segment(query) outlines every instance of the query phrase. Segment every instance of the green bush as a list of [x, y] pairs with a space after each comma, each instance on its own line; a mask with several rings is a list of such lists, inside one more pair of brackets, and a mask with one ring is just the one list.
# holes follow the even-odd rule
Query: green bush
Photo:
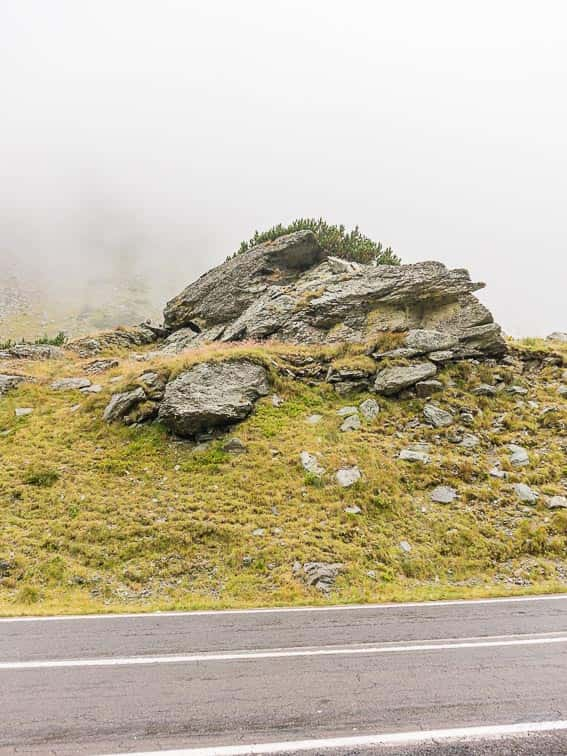
[[298, 219], [286, 226], [279, 224], [263, 232], [256, 231], [251, 239], [242, 242], [237, 254], [242, 254], [257, 245], [268, 241], [272, 241], [284, 235], [303, 230], [313, 230], [320, 244], [330, 255], [365, 264], [383, 264], [396, 265], [400, 264], [400, 259], [393, 251], [391, 247], [383, 247], [382, 242], [375, 242], [362, 234], [357, 226], [352, 230], [347, 232], [344, 226], [331, 225], [320, 219]]

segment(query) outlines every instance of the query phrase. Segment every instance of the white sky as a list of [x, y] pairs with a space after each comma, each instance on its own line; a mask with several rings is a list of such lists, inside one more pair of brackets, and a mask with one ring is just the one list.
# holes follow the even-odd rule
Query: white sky
[[88, 254], [76, 233], [76, 215], [89, 214], [91, 202], [126, 210], [152, 230], [154, 264], [171, 272], [168, 296], [234, 250], [253, 230], [301, 216], [325, 216], [329, 221], [359, 226], [365, 234], [392, 245], [405, 262], [434, 258], [468, 270], [489, 285], [483, 297], [508, 333], [536, 336], [567, 328], [567, 5], [564, 1], [308, 0], [1, 0], [0, 5], [0, 204], [5, 234], [12, 216], [26, 219], [27, 249], [0, 243], [0, 254], [31, 254], [62, 276], [81, 269]]

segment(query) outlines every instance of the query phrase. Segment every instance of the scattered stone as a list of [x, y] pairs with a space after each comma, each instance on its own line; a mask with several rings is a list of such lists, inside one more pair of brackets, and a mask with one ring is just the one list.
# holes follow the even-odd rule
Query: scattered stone
[[470, 449], [474, 448], [479, 445], [480, 439], [476, 435], [472, 434], [465, 434], [460, 442], [460, 446], [465, 448]]
[[110, 423], [124, 418], [129, 412], [146, 399], [145, 391], [140, 387], [133, 390], [112, 395], [110, 401], [104, 410], [103, 417], [106, 422]]
[[347, 417], [349, 416], [358, 414], [358, 408], [354, 406], [347, 406], [341, 408], [337, 410], [337, 414], [341, 417]]
[[242, 560], [242, 564], [245, 566], [249, 566], [252, 564], [253, 560], [251, 556], [244, 556]]
[[431, 500], [438, 503], [445, 504], [452, 503], [457, 496], [457, 492], [454, 488], [446, 486], [441, 485], [432, 490], [430, 496]]
[[540, 495], [532, 489], [527, 485], [522, 483], [518, 483], [513, 485], [513, 489], [518, 499], [523, 502], [530, 503], [535, 503]]
[[80, 389], [81, 393], [86, 394], [97, 394], [101, 392], [102, 392], [102, 386], [99, 384], [91, 384], [91, 385], [84, 388]]
[[415, 450], [410, 448], [406, 448], [401, 450], [399, 454], [399, 459], [410, 462], [420, 462], [426, 464], [430, 462], [430, 457], [425, 451]]
[[384, 368], [377, 373], [374, 385], [374, 390], [378, 393], [386, 395], [394, 395], [409, 387], [413, 386], [417, 383], [432, 377], [436, 374], [437, 370], [436, 366], [430, 362], [424, 362], [408, 366]]
[[90, 362], [86, 365], [84, 369], [87, 374], [99, 374], [101, 373], [119, 366], [119, 361], [116, 359], [97, 359]]
[[284, 403], [284, 399], [280, 396], [277, 394], [273, 394], [271, 399], [272, 403], [272, 406], [277, 408], [283, 405]]
[[33, 413], [33, 408], [25, 407], [27, 408], [16, 408], [15, 411], [15, 416], [19, 418], [27, 416]]
[[311, 454], [305, 450], [300, 453], [300, 460], [303, 467], [308, 473], [315, 475], [319, 477], [323, 476], [325, 472], [325, 468], [320, 465], [316, 456]]
[[428, 380], [424, 381], [419, 381], [415, 386], [416, 393], [419, 398], [427, 398], [440, 391], [444, 389], [443, 383], [437, 380]]
[[25, 376], [18, 375], [0, 374], [0, 396], [15, 388], [19, 385], [27, 380]]
[[524, 387], [517, 385], [512, 385], [506, 388], [506, 392], [512, 395], [520, 395], [520, 396], [529, 394], [528, 393], [528, 389]]
[[555, 495], [557, 496], [550, 497], [547, 505], [549, 509], [567, 508], [567, 497], [565, 496]]
[[511, 464], [517, 467], [525, 466], [525, 465], [529, 464], [529, 455], [526, 449], [518, 445], [514, 444], [508, 444], [508, 448], [511, 452], [510, 459]]
[[252, 535], [256, 537], [260, 537], [265, 535], [265, 529], [263, 528], [256, 528], [252, 533]]
[[380, 413], [380, 407], [377, 401], [373, 399], [368, 399], [359, 404], [359, 409], [365, 419], [371, 421]]
[[353, 505], [351, 506], [347, 506], [344, 510], [345, 513], [350, 514], [356, 515], [361, 514], [362, 510], [357, 505]]
[[489, 397], [493, 397], [497, 395], [497, 391], [496, 387], [488, 384], [481, 384], [475, 388], [470, 392], [477, 396]]
[[246, 445], [242, 441], [242, 440], [236, 437], [233, 437], [223, 445], [222, 450], [229, 453], [235, 454], [246, 453], [247, 449]]
[[423, 412], [426, 422], [434, 427], [438, 428], [450, 426], [453, 422], [453, 414], [439, 408], [434, 405], [429, 404], [424, 407]]
[[558, 389], [558, 394], [562, 397], [567, 397], [567, 385], [560, 385]]
[[329, 593], [333, 587], [339, 572], [343, 569], [343, 564], [339, 563], [309, 562], [303, 565], [304, 580], [308, 586], [314, 587], [324, 593]]
[[505, 479], [507, 476], [507, 472], [503, 471], [497, 467], [494, 467], [489, 470], [489, 475], [492, 477], [499, 479]]
[[361, 472], [357, 465], [345, 468], [342, 468], [337, 471], [335, 475], [338, 484], [342, 487], [350, 487], [361, 479]]
[[318, 414], [313, 414], [309, 416], [308, 416], [306, 420], [307, 423], [311, 425], [315, 425], [319, 423], [323, 418], [322, 415]]
[[342, 423], [340, 427], [340, 431], [345, 432], [357, 430], [361, 429], [361, 424], [360, 417], [356, 414], [347, 416], [343, 423]]
[[164, 397], [159, 408], [159, 418], [169, 430], [182, 437], [192, 437], [215, 428], [224, 428], [246, 418], [252, 411], [257, 400], [269, 392], [268, 376], [265, 368], [248, 360], [231, 360], [224, 362], [205, 362], [194, 366], [167, 384]]
[[91, 386], [91, 380], [84, 378], [77, 377], [75, 378], [66, 378], [55, 380], [50, 384], [53, 390], [63, 391], [84, 389]]
[[412, 546], [405, 540], [403, 540], [399, 543], [400, 549], [406, 553], [410, 553], [412, 549]]

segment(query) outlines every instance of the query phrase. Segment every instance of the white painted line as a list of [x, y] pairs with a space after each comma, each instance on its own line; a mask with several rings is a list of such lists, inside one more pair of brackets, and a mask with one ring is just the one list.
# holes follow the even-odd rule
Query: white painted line
[[[129, 756], [241, 756], [275, 754], [302, 751], [317, 751], [347, 748], [358, 748], [435, 743], [442, 741], [474, 741], [562, 731], [567, 729], [567, 720], [556, 721], [521, 723], [504, 725], [468, 727], [411, 732], [404, 732], [306, 740], [230, 746], [211, 746], [207, 747], [130, 753]], [[107, 756], [119, 756], [118, 753]]]
[[205, 653], [182, 655], [117, 657], [104, 658], [4, 662], [0, 662], [0, 671], [8, 670], [44, 669], [82, 667], [101, 667], [170, 664], [182, 664], [202, 662], [223, 662], [302, 657], [345, 656], [354, 655], [370, 655], [396, 653], [407, 653], [499, 647], [541, 645], [567, 643], [567, 635], [558, 637], [517, 638], [509, 640], [468, 640], [452, 642], [421, 642], [417, 644], [366, 646], [285, 649], [286, 650], [241, 651], [217, 653]]
[[21, 622], [39, 622], [81, 620], [157, 619], [162, 618], [212, 616], [270, 614], [312, 612], [323, 612], [381, 610], [428, 607], [443, 607], [475, 605], [567, 600], [567, 594], [557, 594], [526, 596], [517, 596], [481, 599], [446, 600], [397, 603], [369, 604], [352, 604], [324, 606], [309, 606], [277, 607], [245, 609], [207, 610], [183, 611], [171, 611], [143, 613], [133, 613], [66, 615], [34, 616], [0, 617], [0, 623]]

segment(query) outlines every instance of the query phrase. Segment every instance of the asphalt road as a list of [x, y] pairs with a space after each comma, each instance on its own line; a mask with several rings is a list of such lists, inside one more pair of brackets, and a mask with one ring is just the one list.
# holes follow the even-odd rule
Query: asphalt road
[[320, 609], [0, 620], [0, 753], [105, 754], [200, 749], [205, 756], [238, 756], [245, 753], [391, 754], [567, 754], [567, 596], [502, 600]]

